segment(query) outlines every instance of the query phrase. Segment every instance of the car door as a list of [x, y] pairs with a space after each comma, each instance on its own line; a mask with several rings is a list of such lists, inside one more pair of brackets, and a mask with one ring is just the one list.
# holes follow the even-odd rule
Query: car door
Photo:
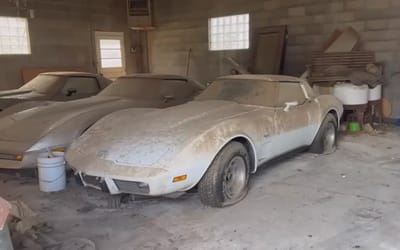
[[272, 155], [277, 156], [283, 154], [300, 147], [309, 145], [315, 131], [314, 117], [318, 114], [318, 104], [308, 96], [300, 82], [279, 82], [278, 87], [277, 104], [275, 118], [275, 137], [272, 143]]
[[99, 83], [96, 77], [68, 77], [65, 81], [63, 86], [60, 90], [56, 97], [57, 100], [62, 101], [67, 101], [72, 100], [89, 97], [98, 94], [101, 88]]
[[186, 80], [174, 79], [164, 79], [160, 87], [160, 95], [163, 101], [163, 105], [161, 106], [168, 107], [178, 105], [185, 103], [193, 99], [193, 98], [195, 91], [194, 87], [187, 82]]

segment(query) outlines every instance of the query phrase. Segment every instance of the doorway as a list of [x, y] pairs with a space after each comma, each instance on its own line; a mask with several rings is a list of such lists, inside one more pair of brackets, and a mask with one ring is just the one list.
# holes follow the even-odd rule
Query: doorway
[[124, 32], [95, 32], [96, 53], [97, 59], [96, 61], [98, 73], [110, 79], [115, 79], [119, 76], [126, 75], [125, 45], [124, 40]]

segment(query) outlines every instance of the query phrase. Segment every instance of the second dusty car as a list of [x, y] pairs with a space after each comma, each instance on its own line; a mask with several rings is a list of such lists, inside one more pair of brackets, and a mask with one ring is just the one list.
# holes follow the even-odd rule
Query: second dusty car
[[[0, 123], [0, 168], [8, 168], [15, 169], [36, 167], [36, 159], [40, 152], [55, 150], [64, 150], [79, 136], [100, 118], [116, 110], [135, 107], [146, 108], [164, 108], [187, 102], [204, 89], [203, 85], [185, 77], [173, 75], [139, 74], [120, 77], [113, 83], [96, 96], [68, 102], [44, 103], [37, 107], [34, 102], [30, 108], [30, 103], [15, 105], [1, 112]], [[139, 108], [138, 112], [146, 111]]]

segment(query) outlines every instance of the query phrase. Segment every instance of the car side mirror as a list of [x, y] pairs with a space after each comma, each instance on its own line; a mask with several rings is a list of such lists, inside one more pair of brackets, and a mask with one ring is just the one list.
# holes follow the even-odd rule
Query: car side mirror
[[67, 97], [74, 95], [72, 94], [76, 94], [77, 93], [77, 89], [73, 88], [71, 88], [67, 90], [67, 92], [66, 96], [69, 96]]
[[285, 102], [285, 106], [283, 111], [286, 112], [287, 112], [292, 108], [290, 107], [295, 107], [299, 105], [300, 104], [296, 101], [294, 102]]

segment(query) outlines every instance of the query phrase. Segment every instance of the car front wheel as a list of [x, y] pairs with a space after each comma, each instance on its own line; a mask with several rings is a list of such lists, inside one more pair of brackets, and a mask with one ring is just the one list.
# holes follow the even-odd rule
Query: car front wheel
[[200, 198], [203, 204], [213, 207], [223, 207], [235, 204], [242, 200], [247, 195], [250, 164], [249, 154], [244, 145], [238, 142], [231, 142], [220, 151], [207, 171], [199, 183], [198, 188]]
[[321, 125], [321, 126], [310, 148], [311, 153], [322, 154], [329, 154], [335, 151], [336, 150], [337, 138], [337, 133], [338, 125], [337, 120], [334, 115], [328, 113]]

